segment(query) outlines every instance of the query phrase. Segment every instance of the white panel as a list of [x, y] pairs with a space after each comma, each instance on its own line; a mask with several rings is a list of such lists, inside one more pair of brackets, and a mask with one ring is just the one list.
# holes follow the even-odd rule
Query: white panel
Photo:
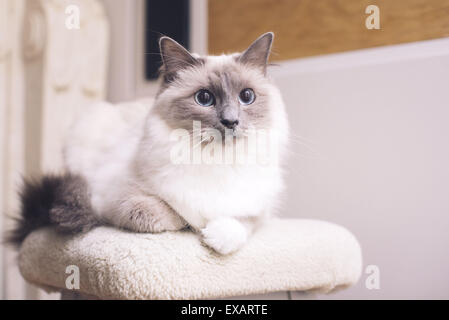
[[[0, 90], [2, 90], [0, 101], [3, 111], [1, 117], [3, 135], [1, 148], [3, 153], [1, 170], [2, 198], [1, 212], [2, 216], [2, 237], [7, 229], [11, 228], [11, 221], [10, 217], [15, 215], [18, 209], [17, 195], [16, 191], [20, 183], [20, 176], [23, 172], [24, 164], [23, 149], [24, 151], [23, 136], [23, 68], [20, 57], [20, 36], [23, 8], [23, 1], [3, 0], [0, 6], [1, 21], [0, 32], [2, 36], [0, 48], [1, 80]], [[22, 299], [26, 297], [26, 288], [23, 280], [19, 273], [16, 263], [16, 251], [2, 245], [2, 294], [4, 299]]]
[[[0, 0], [0, 93], [1, 159], [0, 204], [1, 213], [10, 216], [17, 214], [19, 207], [17, 192], [23, 175], [35, 174], [42, 170], [55, 172], [61, 167], [61, 146], [65, 131], [75, 116], [91, 103], [104, 98], [107, 59], [108, 27], [102, 8], [97, 1], [83, 0], [46, 1]], [[17, 252], [2, 245], [0, 255], [1, 298], [10, 299], [39, 298], [54, 298], [54, 295], [38, 295], [36, 289], [25, 285], [17, 267]], [[68, 30], [65, 26], [65, 7], [70, 4], [80, 5], [81, 21], [81, 30]], [[11, 229], [12, 220], [2, 216], [0, 222], [1, 234], [3, 238], [5, 229]]]
[[143, 42], [143, 34], [137, 32], [138, 19], [144, 14], [143, 7], [143, 1], [139, 0], [135, 1], [111, 0], [102, 0], [106, 14], [108, 18], [110, 26], [111, 39], [109, 47], [109, 52], [110, 56], [108, 70], [107, 100], [113, 102], [135, 99], [136, 91], [136, 46]]
[[202, 55], [206, 55], [208, 52], [208, 4], [207, 0], [195, 0], [190, 2], [190, 39], [190, 47], [192, 52]]

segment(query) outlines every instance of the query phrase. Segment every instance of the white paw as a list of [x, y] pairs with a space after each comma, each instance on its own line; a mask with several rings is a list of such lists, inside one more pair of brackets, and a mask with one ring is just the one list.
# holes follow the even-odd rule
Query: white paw
[[201, 230], [204, 243], [219, 253], [225, 255], [236, 251], [242, 247], [246, 243], [248, 236], [248, 232], [244, 226], [240, 222], [235, 219], [229, 218], [222, 218], [213, 220], [207, 224], [205, 228]]

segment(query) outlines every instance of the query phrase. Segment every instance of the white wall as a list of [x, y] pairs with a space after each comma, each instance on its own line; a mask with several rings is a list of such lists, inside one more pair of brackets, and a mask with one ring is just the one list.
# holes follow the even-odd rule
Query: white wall
[[341, 224], [351, 230], [361, 242], [365, 265], [374, 264], [380, 267], [381, 290], [369, 290], [365, 288], [365, 274], [356, 287], [331, 296], [333, 298], [449, 298], [449, 74], [449, 38], [432, 41], [388, 47], [287, 62], [271, 71], [283, 93], [288, 109], [292, 130], [297, 137], [293, 143], [288, 170], [288, 196], [286, 200], [286, 215], [327, 220]]

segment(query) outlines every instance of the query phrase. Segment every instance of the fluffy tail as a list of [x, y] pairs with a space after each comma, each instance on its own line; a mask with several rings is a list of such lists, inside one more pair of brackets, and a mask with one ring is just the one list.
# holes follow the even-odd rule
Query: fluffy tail
[[59, 175], [46, 175], [38, 179], [25, 179], [23, 187], [20, 193], [21, 208], [20, 217], [16, 219], [16, 225], [6, 238], [6, 242], [19, 247], [26, 236], [36, 229], [46, 226], [53, 225], [59, 231], [63, 233], [75, 233], [87, 231], [99, 225], [101, 223], [95, 215], [91, 206], [89, 190], [87, 183], [81, 176], [67, 173]]

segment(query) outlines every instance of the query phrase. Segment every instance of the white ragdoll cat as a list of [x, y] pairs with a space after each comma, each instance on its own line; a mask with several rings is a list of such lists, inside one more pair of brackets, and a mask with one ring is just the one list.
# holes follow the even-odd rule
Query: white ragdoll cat
[[[103, 222], [138, 232], [157, 232], [178, 230], [189, 226], [202, 237], [204, 243], [221, 254], [231, 253], [243, 246], [257, 225], [273, 213], [283, 187], [281, 168], [281, 155], [287, 142], [288, 126], [285, 108], [279, 91], [266, 74], [267, 65], [273, 38], [272, 32], [260, 36], [244, 53], [216, 56], [200, 56], [190, 53], [175, 41], [167, 37], [161, 37], [160, 44], [162, 61], [160, 90], [154, 99], [116, 105], [101, 103], [95, 105], [75, 123], [69, 134], [64, 154], [67, 171], [84, 178], [88, 186], [93, 214]], [[200, 162], [190, 161], [180, 163], [173, 159], [174, 150], [180, 146], [180, 139], [174, 139], [175, 133], [185, 133], [190, 140], [187, 145], [187, 160], [192, 159], [196, 151], [207, 148], [231, 153], [231, 161]], [[247, 160], [267, 156], [266, 149], [261, 147], [251, 148], [248, 131], [254, 130], [275, 138], [275, 146], [269, 149], [269, 163]], [[216, 130], [212, 139], [207, 133], [209, 129]], [[195, 141], [194, 136], [199, 134], [202, 141]]]

